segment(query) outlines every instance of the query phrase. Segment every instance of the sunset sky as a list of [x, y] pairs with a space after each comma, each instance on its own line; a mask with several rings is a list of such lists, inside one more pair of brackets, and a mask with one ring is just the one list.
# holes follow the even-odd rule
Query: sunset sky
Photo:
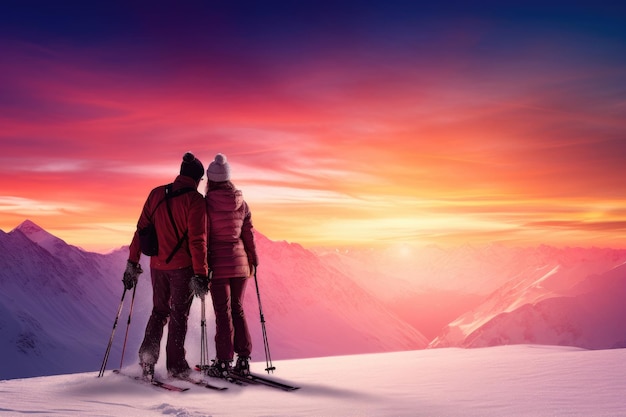
[[69, 243], [100, 252], [129, 243], [145, 198], [152, 188], [175, 179], [184, 151], [192, 151], [207, 166], [218, 151], [228, 156], [235, 185], [241, 188], [252, 210], [255, 228], [271, 239], [301, 243], [305, 247], [397, 244], [434, 245], [488, 244], [626, 247], [626, 6], [587, 6], [546, 2], [516, 6], [501, 2], [433, 6], [391, 1], [171, 2], [169, 7], [137, 2], [2, 2], [0, 12], [0, 229], [7, 232], [28, 218]]

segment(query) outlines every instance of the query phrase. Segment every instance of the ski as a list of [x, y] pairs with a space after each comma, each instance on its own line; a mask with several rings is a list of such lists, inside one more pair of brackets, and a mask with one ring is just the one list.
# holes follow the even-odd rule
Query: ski
[[[243, 386], [247, 385], [246, 381], [241, 380], [230, 376], [220, 377], [216, 377], [208, 375], [206, 376], [208, 376], [212, 378], [224, 380], [228, 382], [232, 383], [236, 385]], [[205, 369], [203, 369], [200, 365], [196, 365], [195, 368], [196, 371], [202, 372], [206, 374]]]
[[177, 378], [178, 380], [191, 383], [195, 385], [203, 387], [209, 389], [221, 391], [229, 389], [226, 387], [213, 385], [205, 381], [196, 379], [191, 377], [188, 378]]
[[[256, 374], [251, 373], [247, 375], [242, 375], [232, 372], [230, 372], [227, 376], [217, 377], [209, 377], [226, 380], [231, 383], [243, 386], [250, 384], [257, 385], [261, 385], [286, 391], [294, 391], [300, 389], [300, 387], [291, 385], [271, 378]], [[196, 364], [195, 370], [203, 372], [202, 366]]]
[[185, 388], [174, 385], [169, 384], [154, 378], [153, 377], [152, 381], [147, 380], [140, 376], [135, 376], [124, 373], [119, 370], [113, 370], [113, 373], [124, 376], [128, 377], [134, 380], [142, 383], [149, 384], [156, 387], [165, 389], [169, 391], [176, 392], [183, 392], [189, 390], [189, 388]]
[[291, 385], [275, 380], [275, 379], [251, 373], [247, 375], [241, 375], [234, 373], [230, 373], [229, 375], [234, 378], [238, 380], [253, 384], [257, 384], [279, 389], [286, 391], [294, 391], [300, 389], [300, 387]]

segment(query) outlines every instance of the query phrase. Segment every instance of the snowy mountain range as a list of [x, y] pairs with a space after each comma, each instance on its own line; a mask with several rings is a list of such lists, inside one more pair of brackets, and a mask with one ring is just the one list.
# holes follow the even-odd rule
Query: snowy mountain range
[[[106, 254], [90, 253], [68, 244], [48, 233], [30, 221], [25, 221], [9, 233], [0, 233], [0, 379], [85, 371], [99, 369], [123, 292], [121, 280], [128, 253], [127, 246]], [[419, 349], [427, 346], [428, 340], [414, 328], [391, 313], [375, 298], [337, 271], [324, 265], [318, 258], [298, 245], [271, 241], [257, 233], [257, 244], [261, 262], [257, 276], [272, 358], [277, 359]], [[149, 274], [149, 261], [147, 257], [142, 259], [142, 266], [146, 272], [140, 276], [125, 353], [126, 361], [136, 361], [136, 355], [151, 308], [151, 290]], [[253, 360], [265, 359], [256, 289], [252, 281], [246, 293], [246, 307], [254, 345]], [[200, 301], [195, 299], [190, 316], [190, 328], [186, 345], [189, 361], [199, 357], [200, 335]], [[120, 364], [130, 302], [128, 295], [125, 301], [109, 363], [115, 368]], [[207, 318], [210, 325], [213, 317], [211, 313]], [[208, 325], [209, 339], [213, 333]]]
[[622, 251], [573, 250], [568, 252], [555, 253], [553, 261], [521, 274], [508, 282], [493, 293], [481, 304], [449, 324], [439, 336], [430, 343], [430, 347], [480, 347], [511, 344], [530, 343], [575, 346], [591, 349], [626, 348], [626, 329], [623, 325], [623, 319], [626, 315], [626, 263]]
[[477, 248], [467, 245], [458, 248], [444, 249], [431, 246], [424, 248], [397, 247], [388, 253], [375, 253], [371, 250], [354, 252], [318, 251], [325, 263], [330, 264], [361, 283], [363, 287], [379, 297], [387, 308], [421, 331], [432, 340], [428, 347], [475, 347], [525, 343], [562, 345], [598, 349], [626, 346], [626, 329], [620, 324], [626, 312], [622, 300], [626, 299], [626, 250], [592, 248], [556, 248], [543, 245], [529, 248], [513, 248], [500, 245], [492, 245]]
[[[626, 311], [622, 304], [626, 290], [626, 250], [539, 247], [533, 248], [512, 248], [496, 245], [479, 248], [467, 246], [445, 250], [438, 247], [351, 251], [308, 250], [297, 244], [274, 241], [256, 233], [260, 261], [258, 281], [272, 359], [285, 359], [413, 350], [429, 347], [475, 347], [508, 344], [555, 344], [595, 349], [626, 347], [626, 332], [620, 322]], [[127, 246], [106, 254], [91, 253], [68, 244], [27, 220], [10, 232], [0, 232], [0, 379], [90, 371], [99, 369], [123, 291], [121, 279], [127, 256]], [[144, 273], [139, 280], [123, 365], [120, 356], [127, 325], [130, 296], [126, 296], [109, 363], [109, 369], [136, 362], [136, 354], [151, 307], [148, 258], [142, 258]], [[253, 360], [265, 360], [263, 348], [256, 289], [252, 280], [246, 294], [246, 309], [254, 343]], [[199, 357], [200, 302], [194, 300], [186, 346], [190, 362]], [[212, 339], [212, 314], [208, 315], [208, 332]]]

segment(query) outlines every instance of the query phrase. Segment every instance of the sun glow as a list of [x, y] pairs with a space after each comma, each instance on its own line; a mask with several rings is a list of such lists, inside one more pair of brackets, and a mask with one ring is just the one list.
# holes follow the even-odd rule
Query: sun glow
[[0, 98], [0, 177], [0, 229], [10, 230], [27, 217], [49, 230], [57, 230], [73, 244], [90, 248], [98, 244], [95, 235], [115, 246], [127, 244], [146, 196], [152, 188], [175, 179], [182, 154], [190, 149], [207, 166], [217, 152], [225, 153], [232, 165], [233, 181], [241, 189], [252, 210], [256, 228], [270, 238], [310, 245], [391, 244], [395, 242], [452, 245], [489, 242], [626, 247], [626, 195], [623, 188], [626, 120], [623, 116], [624, 45], [612, 30], [613, 16], [598, 14], [596, 25], [567, 18], [568, 25], [554, 25], [551, 18], [528, 21], [528, 15], [504, 13], [498, 18], [463, 15], [433, 19], [426, 11], [387, 15], [385, 8], [359, 19], [325, 20], [323, 26], [296, 19], [301, 30], [294, 33], [292, 23], [265, 26], [268, 33], [258, 33], [257, 19], [245, 37], [211, 24], [183, 28], [196, 36], [212, 31], [211, 41], [197, 43], [171, 36], [179, 31], [135, 25], [93, 26], [105, 32], [93, 37], [56, 31], [56, 26], [36, 27], [30, 36], [10, 26], [0, 42], [4, 59], [0, 66], [5, 87]]

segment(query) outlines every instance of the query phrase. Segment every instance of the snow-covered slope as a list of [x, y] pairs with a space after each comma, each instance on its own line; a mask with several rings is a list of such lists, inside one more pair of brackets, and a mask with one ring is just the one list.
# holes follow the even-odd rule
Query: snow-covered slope
[[[300, 391], [285, 392], [263, 387], [239, 387], [229, 384], [227, 392], [216, 392], [178, 382], [191, 388], [185, 393], [173, 393], [137, 383], [127, 378], [108, 373], [102, 378], [96, 378], [96, 372], [6, 381], [0, 381], [0, 416], [44, 415], [49, 417], [90, 416], [112, 416], [246, 417], [250, 416], [301, 417], [319, 416], [330, 417], [358, 416], [379, 417], [452, 416], [475, 417], [548, 417], [560, 416], [579, 417], [614, 417], [626, 415], [626, 404], [623, 398], [626, 387], [626, 380], [623, 376], [623, 364], [626, 360], [626, 349], [592, 351], [563, 347], [521, 345], [476, 349], [433, 349], [403, 352], [278, 361], [275, 376], [300, 385]], [[264, 364], [252, 363], [253, 370], [263, 370]], [[138, 372], [136, 368], [129, 368], [127, 372]]]
[[[9, 233], [0, 233], [0, 242], [0, 379], [92, 370], [99, 368], [123, 291], [121, 278], [128, 254], [126, 247], [105, 255], [86, 252], [49, 234], [28, 220]], [[416, 349], [425, 347], [428, 341], [417, 331], [390, 313], [374, 298], [336, 271], [325, 267], [318, 258], [298, 245], [270, 241], [258, 234], [258, 242], [261, 262], [258, 278], [271, 351], [273, 359]], [[141, 260], [145, 273], [140, 277], [124, 361], [133, 364], [151, 308], [151, 292], [148, 257]], [[254, 281], [250, 281], [246, 305], [254, 345], [253, 358], [264, 358], [259, 312]], [[190, 328], [186, 345], [190, 362], [199, 358], [200, 305], [196, 299], [190, 317]], [[119, 367], [131, 296], [127, 293], [109, 363], [113, 367]], [[209, 338], [213, 335], [211, 313], [208, 318]]]
[[476, 347], [508, 344], [535, 343], [576, 346], [591, 349], [622, 348], [626, 347], [626, 329], [623, 324], [623, 319], [626, 315], [626, 266], [622, 265], [610, 272], [589, 278], [571, 290], [571, 295], [548, 298], [533, 304], [526, 304], [509, 313], [500, 314], [466, 338], [463, 343], [463, 347]]
[[567, 345], [589, 348], [608, 348], [625, 346], [626, 334], [620, 321], [626, 311], [623, 305], [623, 296], [626, 290], [626, 258], [623, 251], [592, 249], [587, 250], [579, 249], [562, 250], [548, 249], [553, 252], [551, 259], [547, 259], [533, 269], [526, 269], [489, 296], [480, 306], [468, 312], [449, 324], [439, 337], [432, 341], [430, 347], [472, 347], [519, 343], [533, 343]]
[[[39, 242], [53, 243], [56, 256], [30, 238], [18, 227], [11, 233], [0, 235], [0, 316], [0, 362], [0, 378], [42, 375], [90, 370], [104, 352], [105, 334], [111, 329], [115, 306], [114, 288], [121, 286], [119, 279], [111, 280], [112, 276], [121, 277], [123, 265], [120, 258], [113, 255], [107, 256], [84, 252], [75, 247], [67, 245], [62, 247], [51, 238]], [[34, 231], [36, 237], [44, 236], [45, 232], [28, 227], [25, 232]]]

